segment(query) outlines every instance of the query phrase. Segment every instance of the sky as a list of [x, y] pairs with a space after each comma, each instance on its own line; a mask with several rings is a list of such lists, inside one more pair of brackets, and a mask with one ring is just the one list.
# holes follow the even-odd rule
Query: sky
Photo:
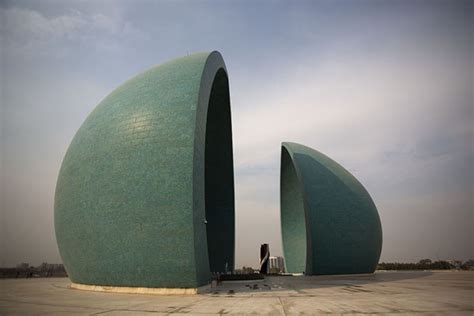
[[150, 67], [195, 52], [218, 50], [224, 57], [229, 75], [233, 132], [236, 205], [236, 267], [258, 265], [260, 243], [269, 243], [271, 255], [282, 255], [279, 207], [280, 142], [291, 141], [301, 143], [324, 153], [342, 165], [357, 177], [370, 193], [379, 211], [383, 230], [382, 262], [413, 262], [423, 259], [474, 259], [473, 234], [474, 189], [473, 72], [473, 3], [468, 1], [145, 1], [18, 1], [0, 0], [0, 266], [14, 266], [21, 261], [33, 264], [61, 262], [55, 241], [53, 202], [56, 181], [62, 159], [73, 136], [87, 116], [101, 100], [124, 81]]

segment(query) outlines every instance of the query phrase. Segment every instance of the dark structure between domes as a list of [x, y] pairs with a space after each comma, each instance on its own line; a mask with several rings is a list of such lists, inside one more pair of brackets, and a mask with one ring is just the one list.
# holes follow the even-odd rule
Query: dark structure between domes
[[178, 288], [195, 288], [210, 282], [211, 273], [234, 269], [234, 184], [231, 118], [228, 79], [224, 61], [218, 52], [195, 54], [173, 60], [137, 75], [116, 89], [99, 104], [82, 125], [69, 146], [60, 170], [55, 194], [55, 230], [60, 253], [69, 276], [74, 283], [123, 287]]
[[380, 220], [376, 207], [369, 194], [358, 180], [340, 165], [323, 154], [305, 146], [294, 143], [283, 143], [281, 153], [281, 223], [283, 246], [287, 271], [294, 273], [304, 273], [310, 275], [364, 273], [370, 273], [374, 272], [380, 256], [382, 245], [382, 232]]
[[259, 272], [260, 270], [260, 274], [268, 274], [269, 272], [269, 259], [270, 255], [269, 246], [268, 244], [261, 244], [260, 249], [260, 267]]

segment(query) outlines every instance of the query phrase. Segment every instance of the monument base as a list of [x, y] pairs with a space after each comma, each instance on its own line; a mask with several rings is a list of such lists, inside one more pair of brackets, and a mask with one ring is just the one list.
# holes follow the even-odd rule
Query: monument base
[[166, 295], [194, 295], [202, 293], [208, 292], [211, 287], [211, 284], [196, 288], [159, 288], [137, 287], [110, 286], [95, 285], [91, 285], [76, 283], [71, 283], [69, 287], [73, 289], [90, 291], [105, 292], [112, 293], [135, 294], [143, 294]]

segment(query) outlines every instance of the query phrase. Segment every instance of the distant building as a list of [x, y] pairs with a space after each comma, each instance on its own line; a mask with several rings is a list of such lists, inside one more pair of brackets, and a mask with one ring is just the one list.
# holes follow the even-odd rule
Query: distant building
[[280, 256], [273, 256], [269, 257], [269, 269], [271, 273], [277, 272], [275, 273], [281, 273], [285, 272], [284, 263], [284, 258]]
[[19, 269], [28, 269], [30, 267], [29, 263], [19, 263], [21, 264], [17, 264], [16, 268]]

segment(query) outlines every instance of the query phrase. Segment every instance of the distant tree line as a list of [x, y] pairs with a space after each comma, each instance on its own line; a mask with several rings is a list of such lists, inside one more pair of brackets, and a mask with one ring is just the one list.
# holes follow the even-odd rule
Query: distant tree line
[[[445, 260], [433, 261], [430, 259], [423, 259], [416, 263], [388, 263], [382, 262], [377, 265], [377, 270], [448, 270], [453, 269], [470, 270], [474, 270], [474, 260], [468, 260], [464, 262], [457, 260]], [[12, 268], [0, 268], [0, 278], [22, 278], [45, 277], [66, 277], [67, 275], [63, 264], [57, 264], [43, 263], [37, 267], [31, 266], [27, 263], [22, 263]], [[255, 279], [258, 274], [258, 270], [253, 268], [244, 266], [242, 269], [236, 269], [232, 275], [228, 275], [224, 278], [235, 278], [235, 275], [240, 275], [239, 279]]]
[[416, 263], [387, 263], [383, 262], [378, 264], [377, 270], [446, 270], [455, 269], [470, 270], [474, 270], [474, 260], [469, 260], [464, 262], [457, 260], [450, 260], [446, 261], [442, 260], [437, 261], [433, 261], [430, 259], [424, 259]]
[[43, 263], [37, 267], [31, 266], [27, 263], [22, 263], [12, 268], [0, 268], [0, 278], [22, 278], [45, 277], [66, 277], [67, 275], [63, 264], [57, 264]]

